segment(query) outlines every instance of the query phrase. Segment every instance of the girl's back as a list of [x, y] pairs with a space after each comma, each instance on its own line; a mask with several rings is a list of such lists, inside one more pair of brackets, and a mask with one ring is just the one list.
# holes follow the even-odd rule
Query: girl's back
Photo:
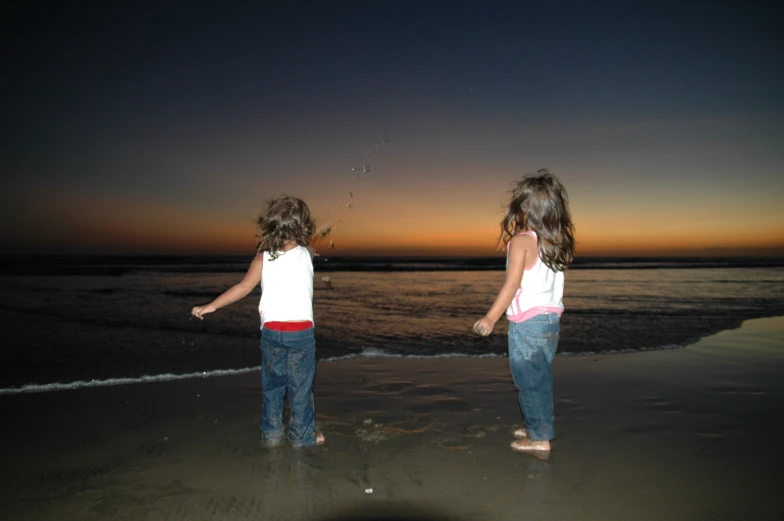
[[268, 252], [264, 252], [264, 258], [261, 283], [262, 291], [259, 307], [261, 318], [261, 324], [271, 321], [313, 321], [312, 301], [313, 293], [313, 277], [314, 273], [310, 251], [306, 247], [297, 246], [287, 251], [282, 252], [273, 260]]
[[[541, 255], [537, 254], [534, 264], [529, 268], [525, 268], [520, 286], [506, 312], [507, 318], [513, 322], [521, 322], [537, 314], [551, 312], [560, 316], [563, 311], [564, 272], [553, 270], [542, 261]], [[522, 232], [538, 241], [536, 232]]]

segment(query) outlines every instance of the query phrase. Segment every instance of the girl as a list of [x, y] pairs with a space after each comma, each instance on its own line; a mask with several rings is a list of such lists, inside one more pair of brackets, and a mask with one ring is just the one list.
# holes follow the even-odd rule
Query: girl
[[508, 335], [510, 367], [514, 381], [519, 391], [519, 401], [526, 426], [513, 432], [517, 439], [511, 443], [512, 450], [524, 452], [550, 453], [550, 440], [554, 438], [553, 385], [552, 365], [559, 337], [559, 319], [563, 309], [564, 272], [573, 260], [575, 244], [566, 190], [556, 177], [544, 168], [535, 174], [525, 177], [517, 184], [501, 226], [499, 243], [503, 242], [507, 249], [507, 273], [506, 280], [488, 313], [474, 324], [474, 331], [483, 336], [488, 336], [505, 309], [510, 322]]
[[192, 307], [192, 315], [202, 320], [204, 315], [237, 301], [249, 294], [260, 281], [262, 292], [259, 308], [262, 328], [261, 334], [263, 407], [261, 425], [263, 442], [268, 446], [280, 445], [284, 438], [283, 414], [285, 394], [288, 389], [291, 415], [288, 438], [294, 446], [321, 445], [325, 440], [324, 436], [316, 431], [313, 398], [313, 385], [315, 373], [315, 345], [312, 304], [314, 271], [309, 246], [315, 229], [307, 205], [299, 199], [286, 195], [268, 202], [266, 212], [257, 221], [259, 231], [256, 255], [243, 279], [208, 304]]

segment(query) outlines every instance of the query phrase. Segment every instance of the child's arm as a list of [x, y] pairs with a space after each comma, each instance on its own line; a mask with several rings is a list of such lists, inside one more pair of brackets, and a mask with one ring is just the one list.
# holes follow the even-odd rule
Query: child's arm
[[516, 235], [511, 239], [509, 253], [506, 279], [493, 304], [487, 314], [475, 323], [473, 328], [476, 333], [486, 336], [491, 333], [495, 324], [511, 303], [521, 283], [526, 264], [535, 258], [537, 245], [535, 239], [529, 235]]
[[241, 299], [250, 293], [259, 283], [261, 279], [263, 263], [263, 254], [257, 254], [242, 280], [227, 290], [211, 302], [203, 306], [194, 306], [191, 313], [199, 319], [203, 319], [203, 315], [214, 312], [218, 309], [233, 303]]

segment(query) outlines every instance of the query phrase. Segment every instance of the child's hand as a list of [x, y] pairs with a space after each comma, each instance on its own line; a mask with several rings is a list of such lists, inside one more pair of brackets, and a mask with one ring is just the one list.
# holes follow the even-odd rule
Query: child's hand
[[213, 306], [209, 305], [203, 306], [194, 306], [191, 311], [191, 314], [201, 320], [203, 319], [203, 315], [212, 313], [217, 309]]
[[490, 321], [487, 317], [483, 317], [474, 324], [473, 329], [476, 333], [483, 336], [487, 336], [491, 334], [493, 329], [494, 323]]

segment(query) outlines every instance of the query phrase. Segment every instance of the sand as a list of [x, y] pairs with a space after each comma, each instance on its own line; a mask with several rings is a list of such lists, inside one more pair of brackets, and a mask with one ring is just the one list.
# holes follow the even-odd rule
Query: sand
[[722, 332], [688, 347], [672, 350], [555, 359], [557, 436], [548, 460], [510, 451], [509, 442], [521, 419], [506, 359], [357, 359], [319, 364], [316, 388], [317, 423], [328, 439], [324, 447], [264, 449], [259, 443], [260, 380], [256, 374], [19, 395], [0, 396], [2, 419], [0, 519], [9, 520], [358, 520], [701, 520], [711, 521], [784, 519], [779, 489], [784, 480], [784, 462], [779, 445], [778, 419], [784, 400], [784, 317], [748, 321], [739, 329]]

